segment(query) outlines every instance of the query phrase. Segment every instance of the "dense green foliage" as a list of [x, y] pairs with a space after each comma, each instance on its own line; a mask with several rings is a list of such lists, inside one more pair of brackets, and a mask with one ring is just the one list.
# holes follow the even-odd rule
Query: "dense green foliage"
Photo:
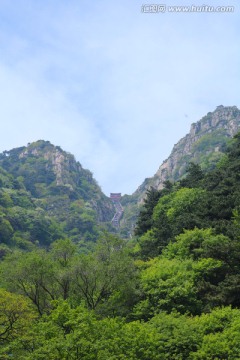
[[[41, 208], [36, 208], [36, 198], [32, 197], [24, 184], [18, 189], [13, 184], [13, 177], [5, 170], [1, 170], [1, 213], [0, 234], [1, 238], [0, 289], [0, 359], [33, 360], [125, 359], [134, 360], [177, 360], [240, 359], [240, 301], [239, 297], [240, 279], [240, 182], [240, 135], [238, 135], [225, 155], [214, 170], [204, 173], [198, 165], [189, 164], [187, 177], [174, 184], [166, 183], [166, 188], [158, 192], [152, 188], [148, 192], [137, 222], [136, 237], [129, 242], [103, 230], [89, 249], [82, 250], [82, 243], [73, 236], [66, 238], [66, 230], [71, 236], [73, 228], [79, 235], [88, 218], [87, 214], [82, 210], [86, 204], [83, 198], [75, 199], [68, 208], [70, 218], [67, 229], [65, 221], [60, 227], [57, 220], [61, 213], [52, 217]], [[56, 234], [47, 241], [40, 230], [48, 230], [50, 225], [56, 231], [50, 234]], [[45, 246], [36, 246], [36, 242], [22, 238], [24, 230]], [[24, 193], [24, 201], [20, 204], [15, 201], [16, 190]], [[44, 228], [44, 221], [49, 221]]]

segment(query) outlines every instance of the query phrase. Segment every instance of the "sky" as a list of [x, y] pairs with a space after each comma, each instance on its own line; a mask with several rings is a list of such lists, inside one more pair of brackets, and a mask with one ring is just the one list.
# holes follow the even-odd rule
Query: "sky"
[[[205, 3], [201, 1], [167, 0], [158, 3], [123, 0], [0, 0], [0, 151], [9, 150], [40, 139], [49, 141], [74, 155], [84, 168], [89, 169], [106, 195], [113, 191], [131, 195], [146, 178], [154, 175], [163, 161], [169, 156], [174, 145], [190, 131], [190, 125], [220, 105], [240, 107], [240, 3], [236, 0], [211, 0]], [[234, 6], [234, 12], [203, 11], [204, 5], [212, 7]], [[202, 11], [170, 11], [170, 6], [193, 6]], [[150, 4], [164, 5], [165, 12], [154, 12]]]

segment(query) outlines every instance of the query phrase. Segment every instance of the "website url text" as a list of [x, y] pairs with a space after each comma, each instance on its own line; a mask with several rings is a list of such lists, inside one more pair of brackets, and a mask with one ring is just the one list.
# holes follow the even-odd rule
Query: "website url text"
[[165, 4], [143, 4], [141, 7], [141, 12], [146, 13], [163, 13], [168, 12], [179, 13], [183, 12], [187, 13], [196, 12], [202, 13], [200, 12], [215, 12], [222, 13], [226, 12], [231, 13], [229, 12], [234, 12], [234, 6], [212, 6], [206, 5], [198, 6], [194, 5], [188, 6], [168, 6]]

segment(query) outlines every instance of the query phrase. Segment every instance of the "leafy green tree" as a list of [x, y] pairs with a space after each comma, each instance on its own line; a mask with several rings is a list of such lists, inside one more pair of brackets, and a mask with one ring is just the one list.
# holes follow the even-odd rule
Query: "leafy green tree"
[[213, 229], [210, 228], [206, 229], [200, 229], [196, 228], [192, 230], [184, 230], [184, 232], [176, 237], [174, 241], [168, 244], [163, 253], [166, 257], [170, 258], [187, 259], [191, 258], [194, 260], [201, 258], [212, 258], [224, 261], [228, 263], [231, 261], [231, 251], [233, 248], [233, 242], [227, 237], [223, 235], [219, 234], [215, 234]]
[[13, 354], [13, 344], [21, 342], [21, 340], [25, 335], [31, 327], [37, 317], [36, 313], [31, 305], [30, 301], [24, 296], [8, 292], [4, 289], [0, 289], [0, 359], [10, 359], [14, 358], [17, 359], [18, 355], [15, 357]]
[[73, 283], [73, 266], [75, 257], [77, 253], [77, 247], [72, 241], [68, 239], [60, 240], [54, 242], [51, 246], [50, 257], [53, 261], [55, 266], [53, 275], [54, 279], [59, 286], [59, 290], [58, 297], [62, 298], [65, 300], [70, 297], [71, 288]]
[[0, 288], [0, 344], [12, 340], [17, 337], [24, 333], [31, 322], [36, 316], [35, 312], [34, 312], [28, 299], [20, 295], [10, 293], [5, 290]]
[[156, 348], [155, 356], [153, 359], [182, 360], [191, 359], [191, 354], [197, 351], [202, 340], [203, 335], [201, 331], [199, 331], [199, 324], [195, 321], [196, 317], [180, 314], [175, 311], [168, 315], [166, 312], [161, 312], [155, 316], [146, 323], [146, 328], [150, 330], [154, 333], [154, 340]]
[[194, 230], [188, 230], [176, 237], [176, 241], [168, 244], [163, 253], [163, 256], [172, 259], [186, 260], [191, 259], [198, 261], [205, 258], [207, 262], [213, 259], [221, 261], [222, 267], [216, 267], [216, 269], [205, 275], [203, 279], [196, 284], [196, 288], [198, 293], [198, 297], [201, 298], [205, 308], [207, 307], [211, 308], [217, 305], [228, 305], [239, 306], [239, 298], [237, 294], [240, 280], [239, 273], [239, 266], [240, 246], [239, 241], [231, 239], [221, 234], [215, 234], [214, 229], [199, 229], [195, 228]]
[[4, 284], [9, 290], [17, 292], [29, 298], [36, 307], [39, 313], [42, 314], [50, 308], [50, 301], [55, 299], [56, 289], [56, 285], [53, 281], [54, 277], [54, 265], [50, 260], [45, 251], [41, 250], [29, 252], [30, 253], [15, 252], [7, 256], [1, 266], [1, 273]]
[[195, 294], [194, 283], [194, 274], [191, 261], [188, 261], [184, 263], [176, 260], [158, 259], [156, 258], [148, 262], [148, 267], [141, 272], [141, 285], [143, 293], [143, 300], [135, 306], [135, 312], [136, 316], [143, 317], [147, 319], [160, 311], [166, 311], [170, 312], [174, 309], [182, 312], [192, 310], [199, 307], [198, 306]]
[[124, 311], [124, 308], [131, 306], [131, 303], [134, 296], [135, 278], [133, 259], [129, 256], [129, 252], [126, 246], [126, 242], [114, 235], [108, 234], [104, 234], [97, 244], [95, 251], [89, 254], [82, 255], [77, 259], [74, 270], [73, 276], [75, 280], [75, 292], [81, 294], [89, 309], [96, 309], [100, 312], [112, 312], [112, 314]]
[[160, 198], [153, 211], [152, 220], [152, 228], [138, 240], [141, 248], [140, 255], [146, 258], [159, 255], [167, 244], [185, 229], [192, 229], [195, 227], [202, 227], [205, 223], [205, 219], [207, 199], [207, 194], [205, 190], [196, 188], [182, 188], [178, 189], [176, 188], [173, 192]]
[[[176, 258], [168, 259], [161, 257], [149, 261], [145, 264], [146, 268], [141, 271], [141, 278], [142, 300], [135, 307], [135, 315], [141, 318], [147, 319], [162, 311], [170, 312], [175, 310], [181, 313], [189, 312], [193, 314], [199, 314], [208, 304], [210, 308], [215, 305], [214, 300], [210, 301], [209, 296], [214, 289], [216, 275], [223, 265], [219, 260], [215, 260], [210, 258], [197, 261], [189, 259], [182, 260]], [[208, 294], [209, 304], [204, 301]]]

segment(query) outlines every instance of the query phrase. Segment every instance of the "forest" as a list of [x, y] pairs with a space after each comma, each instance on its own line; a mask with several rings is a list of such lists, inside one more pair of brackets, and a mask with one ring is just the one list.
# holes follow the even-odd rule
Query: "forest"
[[[96, 213], [83, 201], [90, 201], [85, 194], [75, 194], [74, 205], [68, 204], [69, 220], [61, 222], [60, 206], [54, 219], [40, 209], [31, 199], [22, 174], [18, 173], [17, 185], [5, 169], [1, 168], [0, 187], [0, 234], [1, 238], [0, 255], [0, 359], [53, 360], [109, 360], [122, 359], [135, 360], [240, 359], [240, 167], [240, 134], [237, 133], [214, 168], [207, 171], [195, 163], [189, 163], [186, 176], [175, 182], [166, 181], [163, 190], [149, 189], [137, 221], [134, 238], [122, 239], [108, 227], [99, 227], [96, 221]], [[76, 240], [78, 226], [84, 228], [82, 242]], [[49, 188], [38, 185], [38, 189], [47, 192]], [[37, 204], [44, 203], [44, 199], [39, 196]], [[81, 204], [85, 204], [84, 214], [80, 212]], [[5, 166], [10, 167], [8, 159], [4, 158]], [[66, 199], [66, 193], [58, 195]], [[29, 171], [29, 163], [24, 167]], [[26, 203], [20, 204], [22, 198]]]

